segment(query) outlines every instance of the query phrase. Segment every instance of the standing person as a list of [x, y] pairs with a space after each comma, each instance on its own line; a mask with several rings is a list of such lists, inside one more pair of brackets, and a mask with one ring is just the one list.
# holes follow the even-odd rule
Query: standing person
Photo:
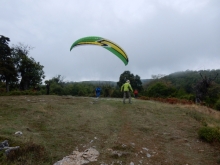
[[101, 89], [102, 88], [98, 87], [96, 89], [96, 97], [99, 98], [101, 93]]
[[136, 89], [135, 88], [134, 93], [135, 98], [137, 98], [138, 94], [138, 90]]
[[50, 89], [50, 84], [51, 83], [47, 82], [46, 87], [47, 91], [47, 95], [49, 95]]
[[124, 83], [121, 87], [121, 91], [124, 92], [123, 98], [123, 102], [125, 105], [125, 100], [127, 95], [129, 98], [129, 102], [131, 105], [131, 98], [130, 91], [134, 92], [133, 91], [133, 90], [130, 84], [130, 81], [128, 80], [127, 79], [126, 83]]

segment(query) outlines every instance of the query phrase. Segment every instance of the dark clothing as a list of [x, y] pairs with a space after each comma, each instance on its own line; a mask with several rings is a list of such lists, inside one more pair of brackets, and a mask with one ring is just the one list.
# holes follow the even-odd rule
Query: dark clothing
[[47, 84], [46, 87], [47, 91], [47, 95], [49, 95], [50, 88], [50, 84]]
[[126, 95], [129, 99], [129, 103], [131, 103], [131, 99], [130, 92], [128, 91], [124, 91], [123, 99], [123, 103], [125, 103]]

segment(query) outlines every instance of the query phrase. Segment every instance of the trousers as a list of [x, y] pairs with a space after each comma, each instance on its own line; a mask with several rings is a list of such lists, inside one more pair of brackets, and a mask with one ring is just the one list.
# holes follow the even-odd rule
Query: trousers
[[131, 96], [129, 91], [124, 91], [123, 99], [123, 103], [125, 103], [126, 96], [128, 96], [129, 100], [129, 103], [131, 103]]

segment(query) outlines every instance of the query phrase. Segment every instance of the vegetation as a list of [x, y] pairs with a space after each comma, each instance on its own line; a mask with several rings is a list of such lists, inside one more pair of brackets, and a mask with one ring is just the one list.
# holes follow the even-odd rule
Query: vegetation
[[219, 100], [220, 96], [220, 80], [218, 76], [216, 75], [220, 75], [220, 70], [211, 70], [191, 71], [188, 70], [184, 72], [178, 72], [165, 76], [158, 75], [160, 76], [153, 75], [155, 76], [153, 77], [160, 77], [155, 79], [149, 83], [143, 85], [144, 87], [144, 91], [142, 92], [142, 96], [161, 98], [173, 98], [184, 99], [195, 102], [196, 98], [196, 85], [205, 79], [200, 75], [206, 76], [209, 79], [217, 78], [212, 81], [211, 81], [209, 86], [205, 88], [203, 93], [203, 98], [201, 104], [204, 105], [217, 109], [218, 104], [217, 101]]
[[17, 81], [17, 73], [15, 67], [13, 63], [13, 60], [11, 54], [11, 50], [9, 46], [8, 46], [10, 39], [1, 35], [0, 36], [0, 80], [5, 82], [6, 91], [9, 92], [9, 83], [15, 81]]
[[45, 76], [44, 75], [43, 66], [39, 64], [41, 63], [35, 61], [33, 58], [28, 56], [29, 52], [31, 48], [27, 46], [20, 44], [21, 45], [14, 46], [12, 49], [12, 55], [15, 67], [19, 76], [20, 81], [19, 82], [19, 86], [20, 90], [28, 90], [32, 87], [33, 88], [38, 88]]
[[213, 142], [215, 141], [220, 142], [220, 130], [218, 128], [208, 127], [203, 127], [201, 128], [200, 128], [198, 133], [200, 138], [208, 142]]
[[117, 82], [118, 87], [120, 87], [127, 81], [125, 80], [129, 80], [131, 85], [133, 89], [137, 89], [138, 91], [142, 91], [143, 89], [142, 83], [140, 78], [141, 77], [137, 75], [133, 76], [135, 75], [133, 74], [129, 71], [125, 71], [120, 75], [119, 80], [119, 82]]
[[[132, 99], [134, 104], [122, 104], [122, 99], [108, 98], [100, 98], [97, 102], [95, 98], [87, 97], [82, 97], [45, 95], [31, 96], [0, 96], [0, 112], [1, 124], [0, 142], [7, 139], [11, 147], [16, 146], [20, 146], [19, 150], [12, 151], [7, 157], [3, 151], [0, 151], [0, 165], [7, 165], [23, 164], [28, 165], [50, 165], [77, 150], [81, 152], [91, 147], [95, 147], [100, 153], [98, 161], [92, 164], [130, 164], [130, 162], [146, 164], [165, 164], [182, 164], [217, 164], [220, 158], [219, 142], [209, 136], [209, 130], [203, 130], [205, 123], [207, 128], [211, 127], [216, 131], [220, 125], [220, 112], [198, 105], [189, 106], [187, 105], [168, 104], [152, 101], [145, 101], [137, 99]], [[212, 145], [203, 142], [204, 138], [211, 139]], [[24, 134], [20, 136], [15, 136], [15, 131], [20, 131]], [[213, 137], [218, 138], [219, 136], [214, 130]], [[203, 131], [198, 134], [199, 129]]]
[[30, 48], [29, 46], [25, 46], [21, 44], [13, 47], [13, 48], [8, 47], [9, 38], [2, 36], [0, 36], [0, 76], [1, 86], [5, 86], [6, 92], [9, 92], [9, 86], [14, 90], [24, 90], [37, 89], [42, 82], [45, 76], [44, 75], [43, 66], [39, 64], [41, 63], [35, 61], [33, 58], [28, 56]]
[[216, 101], [215, 105], [215, 109], [220, 111], [220, 99]]

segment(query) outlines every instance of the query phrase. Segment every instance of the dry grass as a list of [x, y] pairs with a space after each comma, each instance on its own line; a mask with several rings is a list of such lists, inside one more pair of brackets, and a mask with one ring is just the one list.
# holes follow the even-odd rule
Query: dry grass
[[210, 116], [216, 119], [220, 120], [220, 111], [215, 110], [208, 107], [194, 104], [192, 105], [182, 105], [183, 107], [195, 110], [196, 111]]
[[[203, 107], [192, 105], [173, 105], [151, 101], [133, 100], [133, 104], [127, 104], [123, 105], [121, 99], [100, 99], [98, 102], [91, 98], [64, 96], [9, 96], [5, 97], [0, 97], [0, 141], [8, 139], [10, 146], [14, 146], [18, 145], [21, 147], [19, 151], [14, 152], [7, 158], [1, 150], [0, 155], [0, 164], [51, 164], [72, 153], [73, 150], [77, 150], [82, 151], [90, 147], [95, 147], [100, 153], [97, 162], [90, 164], [99, 164], [103, 163], [110, 164], [128, 164], [133, 161], [136, 164], [164, 164], [168, 165], [185, 164], [191, 165], [202, 164], [218, 164], [220, 150], [215, 145], [202, 142], [198, 137], [197, 131], [205, 122], [209, 125], [215, 126], [220, 126], [219, 117], [219, 112]], [[13, 134], [17, 131], [23, 131], [23, 136], [17, 136]]]

